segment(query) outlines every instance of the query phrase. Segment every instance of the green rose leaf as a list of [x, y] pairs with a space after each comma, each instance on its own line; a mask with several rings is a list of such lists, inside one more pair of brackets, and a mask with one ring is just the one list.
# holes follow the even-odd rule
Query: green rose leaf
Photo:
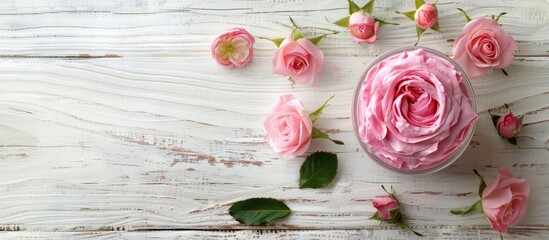
[[363, 11], [373, 15], [374, 5], [375, 0], [370, 0], [369, 2], [365, 4], [362, 8]]
[[294, 41], [299, 40], [297, 39], [303, 38], [303, 35], [301, 31], [297, 28], [293, 28], [292, 33], [291, 31], [291, 35], [295, 36], [294, 37]]
[[258, 38], [271, 41], [272, 42], [278, 47], [280, 47], [281, 43], [286, 39], [284, 38], [270, 38], [262, 37], [258, 37]]
[[302, 33], [299, 29], [297, 25], [295, 23], [293, 19], [293, 18], [290, 17], [290, 20], [292, 24], [293, 28], [291, 34], [292, 35], [294, 36], [294, 41], [299, 40], [297, 39], [303, 38], [303, 34]]
[[331, 141], [336, 144], [340, 145], [344, 145], [344, 142], [330, 138], [329, 135], [328, 135], [320, 130], [314, 127], [313, 128], [313, 129], [311, 137], [313, 139], [323, 139]]
[[482, 194], [487, 185], [486, 184], [482, 176], [474, 169], [475, 170], [473, 170], [475, 174], [479, 177], [480, 181], [479, 190], [478, 189], [479, 197], [483, 198], [482, 197]]
[[379, 22], [379, 25], [380, 27], [384, 25], [400, 25], [397, 23], [387, 22], [378, 18], [374, 18], [376, 22]]
[[518, 146], [518, 143], [516, 137], [512, 137], [510, 138], [506, 138], [506, 139], [509, 143], [513, 145]]
[[415, 6], [417, 10], [419, 8], [426, 3], [425, 2], [424, 0], [415, 0]]
[[395, 224], [401, 228], [403, 229], [407, 229], [414, 233], [417, 237], [418, 236], [422, 237], [423, 235], [421, 233], [417, 232], [410, 227], [405, 221], [402, 217], [396, 220], [395, 219]]
[[415, 21], [415, 15], [414, 17], [416, 10], [412, 10], [412, 11], [403, 12], [395, 11], [396, 13], [401, 14], [407, 17], [413, 21]]
[[462, 216], [472, 214], [478, 214], [483, 213], [482, 204], [481, 200], [479, 200], [473, 204], [470, 208], [464, 211], [462, 210], [451, 210], [450, 213], [456, 215], [460, 215]]
[[300, 169], [300, 173], [299, 188], [321, 188], [326, 186], [331, 183], [335, 176], [336, 176], [338, 164], [337, 155], [332, 153], [324, 152], [315, 152], [308, 157], [302, 165]]
[[495, 19], [497, 21], [499, 21], [499, 18], [502, 16], [508, 14], [505, 12], [503, 12], [499, 14]]
[[433, 30], [440, 33], [441, 31], [440, 30], [439, 23], [438, 22], [434, 24], [431, 28]]
[[360, 7], [355, 3], [353, 2], [355, 1], [349, 0], [348, 0], [349, 6], [349, 14], [352, 15], [354, 13], [359, 11], [360, 9]]
[[[346, 16], [346, 17], [340, 19], [335, 22], [331, 22], [334, 24], [341, 27], [346, 28], [349, 26], [349, 22], [350, 16]], [[327, 18], [326, 20], [329, 22], [330, 22]]]
[[332, 31], [332, 33], [328, 33], [319, 35], [315, 37], [309, 38], [307, 39], [310, 41], [315, 45], [319, 45], [318, 44], [322, 39], [328, 35], [337, 34], [340, 32], [338, 31]]
[[414, 46], [418, 46], [417, 45], [419, 42], [421, 36], [425, 30], [425, 29], [422, 28], [417, 25], [416, 24], [417, 39], [416, 44], [415, 42]]
[[292, 212], [290, 208], [285, 204], [281, 201], [271, 198], [253, 198], [241, 201], [240, 201], [233, 204], [229, 210], [230, 215], [236, 220], [247, 225], [254, 226], [271, 223], [276, 220], [287, 216]]
[[316, 122], [322, 113], [324, 109], [327, 105], [331, 99], [333, 99], [335, 95], [332, 95], [329, 99], [325, 101], [323, 105], [318, 108], [318, 109], [311, 113], [309, 115], [313, 123]]
[[470, 23], [471, 19], [468, 15], [463, 9], [459, 8], [456, 8], [463, 13], [468, 23], [469, 21]]
[[374, 220], [380, 221], [382, 222], [387, 221], [381, 217], [377, 211], [374, 215], [369, 218], [369, 219]]

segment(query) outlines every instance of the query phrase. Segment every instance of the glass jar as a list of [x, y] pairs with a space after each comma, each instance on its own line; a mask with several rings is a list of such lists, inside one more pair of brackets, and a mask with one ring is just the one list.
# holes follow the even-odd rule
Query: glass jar
[[[448, 166], [458, 159], [466, 149], [474, 133], [476, 126], [476, 104], [472, 86], [464, 71], [451, 59], [445, 55], [435, 50], [424, 47], [404, 47], [387, 52], [376, 58], [366, 69], [359, 80], [354, 92], [352, 107], [352, 119], [354, 132], [361, 146], [370, 158], [383, 167], [392, 171], [405, 174], [427, 174], [436, 172]], [[391, 143], [388, 143], [388, 135], [385, 136], [387, 139], [383, 139], [379, 133], [374, 133], [375, 129], [371, 127], [377, 123], [378, 116], [377, 115], [373, 118], [369, 119], [368, 116], [380, 113], [374, 113], [370, 112], [366, 114], [362, 112], [368, 112], [368, 108], [373, 107], [366, 103], [362, 102], [364, 98], [362, 98], [362, 93], [366, 94], [366, 92], [372, 93], [372, 89], [376, 88], [377, 91], [367, 97], [369, 100], [371, 95], [379, 94], [373, 97], [378, 101], [374, 108], [382, 108], [388, 104], [379, 105], [381, 101], [390, 101], [392, 108], [386, 111], [381, 111], [384, 118], [381, 122], [385, 128], [384, 134], [393, 134], [386, 131], [392, 131], [387, 126], [387, 111], [397, 111], [394, 113], [388, 113], [392, 116], [395, 114], [403, 114], [402, 111], [394, 108], [395, 101], [400, 101], [395, 104], [405, 104], [406, 108], [406, 111], [411, 111], [410, 103], [402, 103], [403, 99], [396, 99], [387, 100], [386, 98], [389, 92], [382, 92], [386, 89], [380, 89], [379, 84], [375, 86], [372, 83], [365, 84], [366, 79], [371, 69], [375, 67], [376, 68], [373, 76], [381, 79], [385, 79], [384, 75], [378, 77], [378, 72], [382, 72], [384, 67], [387, 67], [387, 62], [392, 60], [387, 61], [382, 65], [376, 66], [381, 62], [392, 57], [396, 58], [405, 55], [399, 55], [405, 52], [412, 52], [422, 48], [426, 56], [433, 58], [438, 58], [451, 64], [456, 72], [459, 73], [456, 77], [457, 79], [461, 78], [461, 83], [459, 83], [459, 88], [461, 93], [460, 97], [464, 96], [472, 106], [466, 106], [461, 104], [466, 104], [467, 101], [463, 102], [459, 105], [460, 114], [463, 114], [461, 109], [467, 109], [469, 115], [471, 110], [475, 118], [469, 123], [471, 116], [466, 117], [468, 123], [462, 129], [458, 129], [459, 133], [456, 133], [462, 138], [456, 138], [456, 141], [460, 139], [462, 140], [458, 145], [448, 139], [444, 144], [452, 143], [450, 150], [439, 153], [445, 156], [439, 157], [434, 157], [435, 161], [429, 164], [429, 154], [425, 155], [415, 155], [417, 152], [410, 153], [402, 150], [391, 152], [385, 151], [388, 149], [394, 149], [395, 141], [394, 139], [399, 139], [399, 137], [403, 135], [399, 131], [395, 131], [398, 137], [391, 137]], [[416, 129], [421, 128], [414, 119], [408, 117], [399, 115], [399, 119], [393, 117], [389, 119], [396, 119], [401, 122], [403, 119], [407, 119], [413, 124], [398, 122], [400, 123], [394, 123], [393, 121], [389, 121], [394, 132], [396, 128], [395, 126], [406, 126], [404, 127], [412, 126], [411, 128]], [[390, 92], [396, 92], [396, 85], [408, 80], [409, 75], [403, 80], [396, 77], [391, 81], [399, 81], [394, 84], [383, 86], [385, 87], [390, 85], [389, 90], [393, 90], [390, 87], [395, 87], [395, 91]], [[425, 93], [427, 90], [422, 89], [418, 90], [417, 86], [409, 88], [407, 86], [403, 87], [399, 84], [398, 93], [401, 93], [402, 89], [416, 89], [411, 91], [424, 91], [421, 93]], [[432, 84], [432, 86], [422, 85], [427, 88], [432, 89], [439, 89], [442, 84]], [[411, 149], [415, 149], [415, 143], [407, 142], [403, 144]], [[429, 67], [420, 70], [430, 72], [433, 66], [429, 65]], [[373, 124], [363, 122], [362, 126], [360, 123], [364, 118], [371, 122], [373, 121]], [[438, 113], [440, 104], [437, 100], [436, 105], [436, 113]], [[437, 142], [434, 147], [435, 151], [438, 151], [439, 143]], [[408, 71], [408, 70], [418, 65], [413, 65], [408, 69], [398, 69], [400, 70]], [[421, 167], [413, 168], [415, 167], [406, 167], [414, 164]], [[407, 99], [414, 99], [414, 101], [418, 101], [413, 95]], [[448, 116], [436, 115], [440, 118], [449, 118]], [[431, 104], [431, 96], [429, 92], [428, 96], [429, 100], [429, 104]], [[422, 164], [427, 164], [429, 166], [417, 165], [419, 161]], [[388, 97], [394, 97], [399, 94], [395, 93]], [[446, 90], [450, 89], [445, 89], [443, 94], [450, 94]], [[447, 132], [451, 132], [452, 127], [457, 125], [452, 125]], [[368, 89], [364, 90], [365, 86], [363, 85], [367, 85], [369, 84]], [[372, 142], [378, 145], [377, 146], [367, 143]], [[421, 83], [421, 80], [414, 80], [417, 83]], [[437, 136], [436, 140], [431, 141], [437, 141], [441, 136]], [[456, 110], [446, 110], [449, 111], [453, 111], [454, 115]], [[361, 134], [359, 128], [363, 129]], [[403, 160], [409, 160], [409, 163], [405, 161]], [[422, 64], [428, 65], [425, 63], [419, 63]], [[407, 96], [410, 95], [407, 91]], [[377, 96], [382, 93], [382, 96]], [[370, 81], [377, 81], [373, 79]], [[448, 96], [445, 95], [446, 100]], [[417, 64], [414, 61], [413, 64]], [[453, 87], [452, 90], [456, 90]], [[454, 95], [451, 97], [455, 97], [455, 93]], [[363, 114], [360, 117], [359, 114]], [[451, 106], [456, 106], [455, 104]], [[412, 71], [416, 70], [409, 70]]]

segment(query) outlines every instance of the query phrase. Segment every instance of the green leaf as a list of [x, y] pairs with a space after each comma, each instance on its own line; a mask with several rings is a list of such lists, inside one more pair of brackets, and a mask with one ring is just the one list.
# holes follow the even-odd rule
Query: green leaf
[[397, 220], [401, 218], [400, 210], [399, 212], [400, 208], [398, 207], [390, 209], [389, 210], [389, 219], [395, 221], [399, 221]]
[[[334, 24], [341, 27], [346, 28], [349, 26], [349, 22], [350, 16], [347, 16], [343, 18], [336, 21], [337, 22], [331, 22]], [[330, 23], [330, 21], [326, 18], [326, 21], [327, 19]]]
[[469, 21], [470, 23], [471, 19], [468, 15], [463, 9], [459, 8], [456, 8], [463, 13], [468, 23]]
[[439, 23], [438, 22], [434, 24], [431, 28], [433, 30], [440, 33], [441, 32], [440, 29]]
[[292, 17], [289, 17], [292, 24], [293, 28], [298, 28], [298, 27], [294, 21]]
[[503, 12], [499, 14], [495, 19], [497, 21], [499, 21], [499, 18], [502, 16], [508, 14], [505, 12]]
[[376, 22], [379, 22], [379, 25], [380, 27], [384, 25], [400, 25], [397, 23], [393, 23], [384, 21], [378, 18], [374, 18]]
[[492, 122], [495, 128], [496, 127], [497, 129], [497, 122], [501, 116], [496, 115], [492, 115], [490, 114], [492, 121]]
[[345, 144], [341, 141], [330, 138], [327, 134], [323, 132], [318, 129], [313, 127], [313, 129], [311, 137], [313, 139], [322, 139], [329, 140], [336, 144], [340, 145], [344, 145]]
[[271, 223], [273, 221], [284, 217], [288, 215], [292, 212], [290, 208], [285, 204], [281, 201], [271, 198], [252, 198], [246, 200], [240, 201], [233, 204], [229, 210], [230, 215], [236, 220], [247, 225], [253, 226]]
[[509, 143], [513, 145], [518, 146], [518, 145], [516, 137], [512, 137], [510, 138], [506, 138], [506, 139]]
[[335, 97], [335, 95], [332, 95], [329, 99], [325, 101], [323, 105], [318, 108], [318, 109], [311, 113], [309, 115], [313, 123], [319, 118], [322, 113], [324, 109], [327, 105], [329, 101]]
[[415, 44], [414, 43], [414, 47], [415, 45], [416, 47], [419, 42], [421, 36], [425, 30], [426, 29], [424, 29], [420, 27], [416, 24], [417, 40]]
[[361, 8], [363, 11], [373, 15], [374, 5], [375, 0], [371, 0], [367, 3]]
[[315, 45], [319, 45], [317, 44], [326, 36], [330, 34], [323, 34], [316, 37], [310, 38], [307, 39], [310, 41]]
[[340, 32], [338, 31], [333, 31], [332, 33], [328, 33], [317, 36], [312, 38], [308, 38], [308, 40], [312, 42], [314, 45], [318, 45], [318, 44], [322, 39], [328, 35], [337, 34]]
[[416, 235], [421, 237], [423, 236], [422, 234], [415, 231], [405, 222], [403, 217], [400, 218], [395, 221], [395, 223], [396, 225], [403, 229], [407, 229], [411, 231]]
[[386, 220], [381, 217], [377, 211], [374, 215], [369, 218], [369, 219], [373, 220], [382, 221], [380, 222], [385, 222]]
[[522, 128], [523, 125], [523, 120], [525, 116], [526, 115], [519, 115], [518, 117], [519, 123]]
[[258, 38], [271, 41], [278, 47], [280, 47], [281, 43], [286, 39], [284, 38], [270, 38], [262, 37], [258, 37]]
[[302, 33], [299, 29], [297, 25], [296, 25], [294, 21], [290, 16], [290, 20], [292, 24], [293, 28], [291, 33], [294, 37], [294, 41], [299, 39], [304, 37]]
[[297, 39], [303, 38], [303, 35], [301, 31], [297, 28], [293, 28], [292, 32], [291, 33], [294, 37], [294, 41], [299, 40]]
[[360, 9], [360, 7], [355, 3], [353, 2], [355, 1], [349, 0], [348, 0], [349, 6], [349, 14], [352, 15], [354, 13], [359, 11]]
[[426, 3], [425, 2], [424, 0], [415, 0], [415, 6], [417, 10], [419, 8]]
[[319, 188], [324, 187], [331, 183], [335, 176], [336, 176], [338, 164], [337, 155], [332, 153], [324, 152], [315, 152], [308, 157], [302, 165], [300, 169], [300, 173], [299, 188]]
[[479, 200], [473, 204], [470, 208], [465, 211], [459, 210], [451, 210], [450, 213], [456, 215], [460, 215], [462, 216], [472, 214], [479, 214], [483, 213], [482, 204], [481, 200]]
[[485, 188], [486, 188], [486, 184], [482, 176], [474, 169], [473, 168], [474, 173], [479, 177], [480, 181], [479, 189], [478, 194], [479, 192], [479, 197], [483, 198], [482, 197], [482, 194]]
[[416, 10], [411, 10], [413, 11], [401, 12], [395, 11], [396, 13], [401, 14], [407, 17], [413, 21], [415, 21], [415, 15], [414, 17]]
[[508, 76], [508, 73], [503, 69], [501, 69], [505, 76]]

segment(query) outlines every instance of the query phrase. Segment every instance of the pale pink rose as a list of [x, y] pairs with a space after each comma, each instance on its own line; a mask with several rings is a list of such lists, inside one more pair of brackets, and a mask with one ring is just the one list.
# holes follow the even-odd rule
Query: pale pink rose
[[273, 149], [277, 153], [284, 158], [289, 159], [301, 155], [306, 152], [310, 144], [313, 127], [313, 123], [309, 116], [304, 110], [302, 103], [291, 94], [282, 95], [272, 107], [271, 111], [264, 123], [264, 129], [266, 133], [265, 137], [266, 141]]
[[452, 53], [454, 59], [466, 73], [471, 78], [475, 78], [484, 75], [491, 68], [503, 68], [507, 67], [513, 62], [514, 54], [517, 48], [516, 44], [510, 34], [503, 29], [496, 20], [492, 19], [479, 18], [471, 21], [465, 25], [462, 34], [459, 35], [453, 45]]
[[499, 118], [496, 125], [498, 133], [503, 137], [506, 138], [510, 138], [515, 137], [518, 132], [520, 131], [522, 126], [520, 120], [516, 116], [511, 113], [509, 113]]
[[428, 3], [425, 3], [417, 9], [414, 15], [415, 20], [418, 25], [422, 28], [426, 30], [430, 28], [437, 23], [438, 19], [438, 12], [437, 8], [433, 5]]
[[294, 36], [290, 34], [281, 44], [274, 56], [272, 62], [274, 70], [274, 73], [281, 75], [290, 77], [297, 82], [302, 83], [312, 83], [315, 79], [316, 74], [322, 69], [324, 58], [322, 51], [310, 41], [304, 38], [301, 38], [293, 42]]
[[390, 210], [397, 208], [399, 205], [398, 201], [389, 195], [375, 199], [373, 202], [373, 207], [377, 209], [377, 211], [381, 218], [385, 220], [390, 220]]
[[211, 53], [213, 58], [220, 64], [227, 67], [233, 67], [231, 66], [241, 67], [246, 65], [251, 59], [253, 55], [253, 45], [255, 42], [255, 38], [244, 29], [240, 28], [233, 28], [219, 35], [213, 42], [211, 46]]
[[482, 194], [482, 206], [484, 214], [491, 224], [494, 230], [502, 232], [507, 232], [508, 226], [517, 223], [525, 212], [528, 204], [527, 201], [530, 189], [528, 181], [524, 179], [514, 178], [512, 172], [507, 169], [500, 169], [500, 174], [496, 180], [487, 185]]
[[370, 13], [359, 11], [352, 14], [349, 19], [349, 24], [348, 28], [350, 32], [352, 38], [358, 43], [366, 42], [370, 44], [375, 43], [379, 26], [379, 22], [375, 21], [374, 17]]
[[425, 52], [422, 48], [388, 57], [375, 65], [369, 70], [359, 91], [356, 113], [359, 135], [362, 140], [367, 146], [369, 152], [375, 155], [382, 161], [393, 167], [406, 170], [417, 170], [428, 169], [441, 164], [450, 158], [467, 139], [467, 135], [473, 123], [477, 118], [461, 75], [455, 70], [454, 65], [447, 60], [433, 54]]

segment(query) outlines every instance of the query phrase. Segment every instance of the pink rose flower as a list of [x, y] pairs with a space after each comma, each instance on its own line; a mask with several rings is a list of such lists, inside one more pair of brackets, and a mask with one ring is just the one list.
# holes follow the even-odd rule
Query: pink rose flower
[[241, 67], [245, 66], [251, 59], [253, 55], [253, 45], [255, 41], [254, 37], [248, 33], [245, 29], [239, 28], [233, 28], [219, 35], [213, 42], [211, 46], [211, 53], [213, 58], [220, 64], [227, 67], [233, 67], [231, 66]]
[[413, 51], [405, 52], [389, 57], [373, 66], [366, 76], [359, 92], [356, 113], [359, 135], [367, 146], [369, 152], [375, 155], [384, 162], [396, 168], [408, 170], [414, 169], [419, 170], [431, 168], [442, 163], [455, 153], [466, 139], [471, 125], [477, 118], [461, 76], [455, 69], [453, 64], [438, 56], [425, 52], [422, 48]]
[[510, 138], [515, 137], [517, 133], [521, 130], [521, 124], [520, 120], [516, 116], [511, 113], [509, 113], [499, 118], [496, 125], [498, 133], [503, 137], [506, 138]]
[[417, 9], [414, 15], [414, 18], [417, 24], [422, 28], [426, 30], [430, 28], [437, 23], [438, 19], [438, 13], [437, 9], [434, 5], [427, 3], [425, 3]]
[[349, 24], [348, 28], [350, 32], [352, 38], [358, 43], [366, 42], [370, 44], [375, 43], [379, 26], [379, 22], [376, 22], [374, 18], [370, 13], [359, 11], [352, 14], [349, 19]]
[[313, 127], [313, 123], [309, 116], [304, 110], [302, 103], [291, 94], [282, 95], [273, 106], [270, 113], [264, 123], [264, 129], [266, 133], [265, 138], [267, 143], [281, 156], [287, 159], [296, 157], [306, 152], [310, 144]]
[[373, 202], [373, 207], [377, 209], [379, 216], [385, 220], [390, 220], [390, 210], [394, 209], [399, 207], [399, 204], [397, 200], [392, 197], [388, 195], [380, 198], [375, 199]]
[[530, 187], [528, 182], [524, 179], [514, 178], [512, 173], [507, 169], [501, 169], [498, 178], [494, 181], [487, 185], [482, 194], [482, 206], [484, 214], [491, 224], [494, 230], [502, 232], [507, 232], [508, 225], [513, 225], [519, 221], [526, 210], [528, 203], [527, 203]]
[[463, 33], [459, 35], [453, 45], [452, 53], [454, 59], [466, 73], [471, 78], [475, 78], [484, 75], [491, 68], [503, 68], [507, 67], [513, 62], [514, 54], [517, 47], [511, 35], [502, 28], [496, 20], [492, 19], [479, 18], [471, 21], [464, 26]]
[[324, 58], [322, 51], [310, 41], [305, 38], [301, 38], [293, 42], [294, 36], [290, 34], [281, 44], [279, 48], [274, 55], [272, 63], [274, 69], [274, 73], [281, 75], [290, 77], [297, 82], [304, 83], [312, 83], [315, 79], [316, 74], [322, 69]]

